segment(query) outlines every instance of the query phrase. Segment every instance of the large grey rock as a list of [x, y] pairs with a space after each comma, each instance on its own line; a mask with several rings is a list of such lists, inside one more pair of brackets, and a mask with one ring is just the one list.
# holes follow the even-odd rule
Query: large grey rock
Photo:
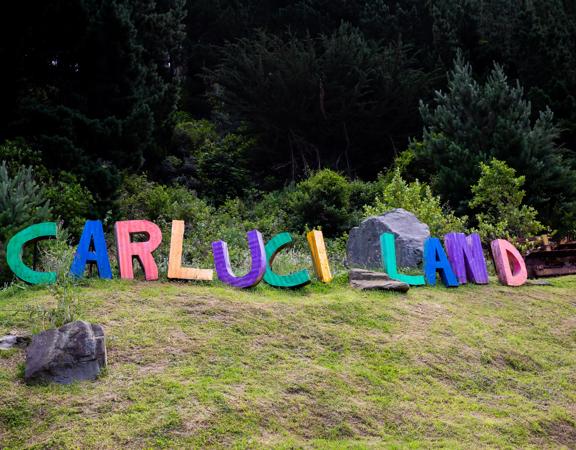
[[349, 235], [347, 246], [347, 261], [349, 266], [367, 268], [382, 268], [380, 244], [380, 235], [384, 233], [393, 233], [396, 238], [396, 244], [397, 266], [403, 268], [416, 268], [421, 264], [423, 256], [423, 246], [426, 239], [430, 237], [430, 232], [428, 226], [417, 219], [415, 215], [403, 209], [399, 208], [390, 211], [381, 216], [367, 218], [359, 226], [352, 229]]
[[349, 279], [351, 287], [362, 290], [384, 290], [402, 292], [407, 292], [410, 287], [407, 283], [400, 282], [392, 279], [384, 272], [374, 272], [362, 269], [351, 269], [349, 273]]
[[32, 341], [27, 350], [25, 373], [25, 381], [30, 382], [53, 382], [61, 384], [68, 384], [74, 381], [96, 379], [100, 372], [106, 365], [106, 352], [104, 332], [101, 326], [81, 321], [77, 321], [65, 325], [57, 329], [48, 330], [33, 336]]

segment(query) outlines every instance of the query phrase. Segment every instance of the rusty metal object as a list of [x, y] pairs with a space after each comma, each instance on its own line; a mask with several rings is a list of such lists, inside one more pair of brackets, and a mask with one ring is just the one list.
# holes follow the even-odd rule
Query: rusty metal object
[[576, 241], [563, 240], [559, 243], [550, 242], [547, 237], [543, 237], [542, 241], [543, 245], [539, 248], [528, 253], [525, 257], [526, 264], [529, 278], [551, 277], [576, 274]]

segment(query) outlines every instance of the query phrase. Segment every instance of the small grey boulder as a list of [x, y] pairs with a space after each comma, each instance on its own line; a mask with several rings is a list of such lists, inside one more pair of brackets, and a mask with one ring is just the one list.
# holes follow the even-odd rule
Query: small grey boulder
[[349, 273], [349, 279], [351, 287], [362, 290], [384, 290], [400, 292], [406, 293], [410, 287], [407, 283], [405, 283], [391, 279], [386, 273], [380, 272], [374, 272], [362, 269], [352, 269]]
[[347, 246], [347, 262], [350, 267], [358, 267], [370, 269], [382, 268], [380, 241], [380, 235], [384, 233], [391, 233], [395, 235], [397, 262], [398, 268], [416, 268], [422, 263], [424, 242], [430, 235], [429, 227], [417, 219], [415, 215], [403, 209], [399, 208], [390, 211], [380, 216], [367, 218], [359, 226], [352, 229], [349, 235]]
[[0, 349], [24, 348], [29, 344], [31, 340], [30, 336], [10, 335], [0, 336]]
[[82, 321], [77, 321], [65, 325], [57, 329], [51, 329], [33, 336], [32, 341], [27, 350], [25, 372], [25, 380], [30, 383], [37, 382], [54, 382], [60, 384], [68, 384], [75, 381], [96, 379], [102, 369], [107, 365], [104, 330], [100, 325], [92, 324]]

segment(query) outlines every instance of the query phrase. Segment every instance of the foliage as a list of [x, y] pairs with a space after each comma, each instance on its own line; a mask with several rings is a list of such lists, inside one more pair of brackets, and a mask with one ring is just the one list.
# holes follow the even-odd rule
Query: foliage
[[78, 297], [78, 291], [75, 282], [70, 275], [66, 275], [53, 284], [48, 287], [50, 293], [55, 301], [55, 305], [30, 305], [28, 308], [29, 317], [33, 331], [38, 332], [59, 327], [66, 324], [80, 319], [82, 309]]
[[0, 53], [5, 61], [12, 61], [2, 71], [8, 81], [0, 86], [3, 108], [0, 123], [0, 138], [21, 136], [42, 152], [44, 162], [51, 170], [72, 172], [86, 181], [86, 185], [94, 195], [102, 215], [109, 209], [119, 183], [118, 168], [138, 169], [145, 161], [153, 167], [163, 155], [162, 144], [166, 142], [171, 128], [170, 119], [178, 98], [177, 71], [184, 35], [182, 24], [185, 12], [183, 0], [105, 0], [101, 1], [64, 2], [50, 1], [33, 8], [22, 5], [12, 5], [9, 13], [3, 13], [0, 25], [2, 31]]
[[447, 233], [452, 232], [465, 231], [466, 227], [467, 217], [458, 217], [441, 203], [440, 197], [433, 195], [430, 186], [417, 180], [410, 183], [403, 179], [399, 168], [395, 168], [389, 182], [385, 184], [382, 190], [377, 196], [374, 204], [364, 207], [364, 216], [371, 216], [380, 215], [392, 209], [401, 208], [413, 213], [421, 221], [428, 225], [433, 236], [442, 236]]
[[329, 169], [324, 169], [314, 173], [308, 178], [298, 183], [295, 189], [288, 198], [287, 206], [294, 230], [302, 227], [315, 228], [321, 228], [327, 236], [333, 236], [348, 230], [351, 224], [352, 218], [350, 207], [351, 186], [349, 181], [343, 176]]
[[537, 2], [521, 2], [515, 3], [504, 0], [441, 0], [433, 2], [432, 13], [434, 41], [438, 52], [445, 61], [449, 61], [458, 49], [463, 49], [481, 77], [489, 72], [493, 61], [497, 61], [505, 65], [508, 71], [519, 79], [526, 88], [526, 94], [536, 110], [544, 110], [548, 105], [553, 109], [563, 131], [563, 141], [569, 149], [576, 150], [576, 98], [573, 94], [576, 90], [576, 55], [572, 50], [576, 45], [576, 9], [573, 2], [560, 0], [541, 0]]
[[66, 172], [61, 172], [56, 180], [46, 186], [46, 196], [49, 200], [52, 207], [53, 215], [61, 219], [65, 227], [70, 231], [73, 236], [79, 237], [83, 229], [86, 220], [91, 216], [94, 203], [93, 197], [90, 191], [80, 183], [74, 174]]
[[165, 179], [175, 182], [194, 189], [205, 198], [216, 204], [222, 204], [225, 200], [245, 195], [252, 188], [252, 181], [248, 163], [248, 157], [255, 143], [253, 139], [246, 137], [241, 129], [220, 135], [217, 131], [214, 123], [206, 120], [195, 120], [185, 117], [183, 121], [176, 124], [173, 137], [174, 155], [163, 163], [162, 171]]
[[0, 145], [0, 161], [5, 161], [9, 171], [18, 170], [16, 169], [30, 167], [34, 174], [36, 180], [47, 180], [49, 177], [49, 173], [46, 167], [44, 166], [41, 152], [34, 150], [21, 139], [16, 140], [7, 140]]
[[[278, 217], [269, 215], [273, 203], [269, 197], [262, 205], [256, 204], [250, 208], [240, 199], [229, 199], [216, 208], [196, 196], [194, 192], [179, 186], [166, 186], [148, 180], [144, 175], [127, 177], [119, 199], [119, 215], [125, 219], [145, 219], [154, 221], [161, 227], [165, 236], [169, 236], [171, 220], [184, 220], [186, 224], [184, 258], [188, 263], [209, 266], [213, 264], [211, 242], [222, 239], [228, 243], [232, 262], [246, 264], [246, 232], [256, 227], [266, 235], [286, 230], [282, 227], [276, 228]], [[161, 266], [167, 264], [169, 239], [165, 239], [157, 253], [157, 258]]]
[[525, 196], [525, 191], [521, 189], [525, 181], [525, 176], [516, 177], [516, 171], [509, 167], [505, 163], [494, 158], [487, 164], [480, 162], [481, 175], [477, 183], [472, 186], [473, 197], [470, 203], [470, 207], [480, 209], [480, 213], [475, 216], [478, 224], [478, 231], [482, 239], [486, 242], [498, 238], [512, 239], [532, 237], [545, 229], [537, 219], [538, 212], [532, 207], [522, 204]]
[[261, 138], [261, 144], [251, 156], [254, 169], [259, 173], [293, 180], [312, 170], [330, 167], [342, 170], [351, 175], [353, 167], [362, 174], [375, 174], [378, 168], [389, 159], [397, 145], [405, 145], [415, 120], [417, 99], [424, 94], [432, 78], [417, 68], [417, 60], [412, 51], [400, 41], [392, 41], [384, 45], [380, 42], [368, 40], [360, 30], [346, 23], [330, 32], [317, 36], [289, 34], [275, 35], [263, 31], [251, 37], [228, 43], [223, 47], [220, 62], [215, 68], [207, 71], [206, 79], [212, 88], [211, 97], [216, 109], [225, 120], [241, 120], [247, 122], [250, 131]]
[[183, 187], [175, 186], [167, 186], [150, 181], [145, 175], [132, 175], [126, 177], [119, 196], [118, 203], [120, 217], [128, 220], [145, 219], [157, 222], [166, 223], [174, 219], [183, 220], [193, 222], [211, 213], [211, 208], [202, 200], [197, 197], [194, 193]]
[[[576, 143], [576, 11], [573, 1], [546, 0], [511, 3], [505, 0], [333, 0], [309, 0], [296, 2], [156, 0], [88, 0], [77, 2], [47, 0], [35, 9], [22, 2], [13, 4], [0, 15], [0, 54], [5, 64], [0, 94], [0, 160], [7, 160], [9, 169], [32, 167], [37, 182], [49, 185], [51, 203], [57, 215], [76, 232], [82, 215], [117, 217], [115, 202], [124, 176], [146, 171], [152, 181], [189, 188], [214, 206], [238, 197], [246, 206], [246, 221], [254, 214], [249, 210], [274, 189], [281, 189], [324, 167], [343, 172], [351, 181], [350, 214], [373, 202], [375, 194], [387, 180], [366, 183], [391, 166], [396, 154], [412, 140], [416, 160], [402, 174], [406, 180], [423, 179], [459, 214], [469, 214], [470, 183], [480, 176], [479, 163], [497, 157], [525, 177], [526, 203], [540, 211], [542, 221], [565, 234], [576, 229], [576, 179], [573, 174]], [[462, 63], [447, 77], [443, 76], [459, 50], [475, 69]], [[519, 84], [507, 82], [503, 68]], [[278, 195], [287, 198], [290, 187]]]
[[8, 281], [11, 276], [7, 267], [5, 254], [7, 242], [15, 233], [32, 224], [48, 220], [51, 216], [50, 205], [46, 198], [44, 189], [35, 182], [31, 168], [18, 168], [10, 173], [4, 160], [0, 165], [0, 281]]
[[459, 56], [449, 77], [448, 90], [437, 92], [433, 103], [428, 105], [422, 103], [420, 109], [425, 126], [422, 144], [413, 146], [419, 164], [427, 172], [433, 183], [433, 188], [460, 213], [469, 212], [468, 203], [471, 199], [470, 182], [480, 177], [480, 162], [486, 162], [494, 157], [505, 162], [526, 178], [526, 199], [528, 204], [537, 208], [547, 222], [555, 226], [571, 227], [570, 221], [576, 210], [576, 173], [572, 159], [567, 158], [558, 145], [559, 131], [555, 124], [551, 110], [540, 111], [538, 118], [533, 122], [531, 104], [526, 100], [522, 86], [510, 84], [501, 66], [495, 65], [485, 83], [479, 83], [473, 78], [472, 67]]

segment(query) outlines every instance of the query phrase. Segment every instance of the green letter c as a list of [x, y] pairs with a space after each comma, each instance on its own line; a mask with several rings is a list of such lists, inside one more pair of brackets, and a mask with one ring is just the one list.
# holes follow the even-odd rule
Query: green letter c
[[19, 232], [10, 239], [7, 248], [7, 262], [10, 268], [18, 278], [30, 284], [46, 284], [55, 283], [57, 276], [56, 272], [43, 272], [35, 271], [27, 266], [22, 260], [24, 246], [28, 243], [56, 236], [57, 232], [57, 226], [55, 222], [45, 222], [38, 224], [32, 225]]

